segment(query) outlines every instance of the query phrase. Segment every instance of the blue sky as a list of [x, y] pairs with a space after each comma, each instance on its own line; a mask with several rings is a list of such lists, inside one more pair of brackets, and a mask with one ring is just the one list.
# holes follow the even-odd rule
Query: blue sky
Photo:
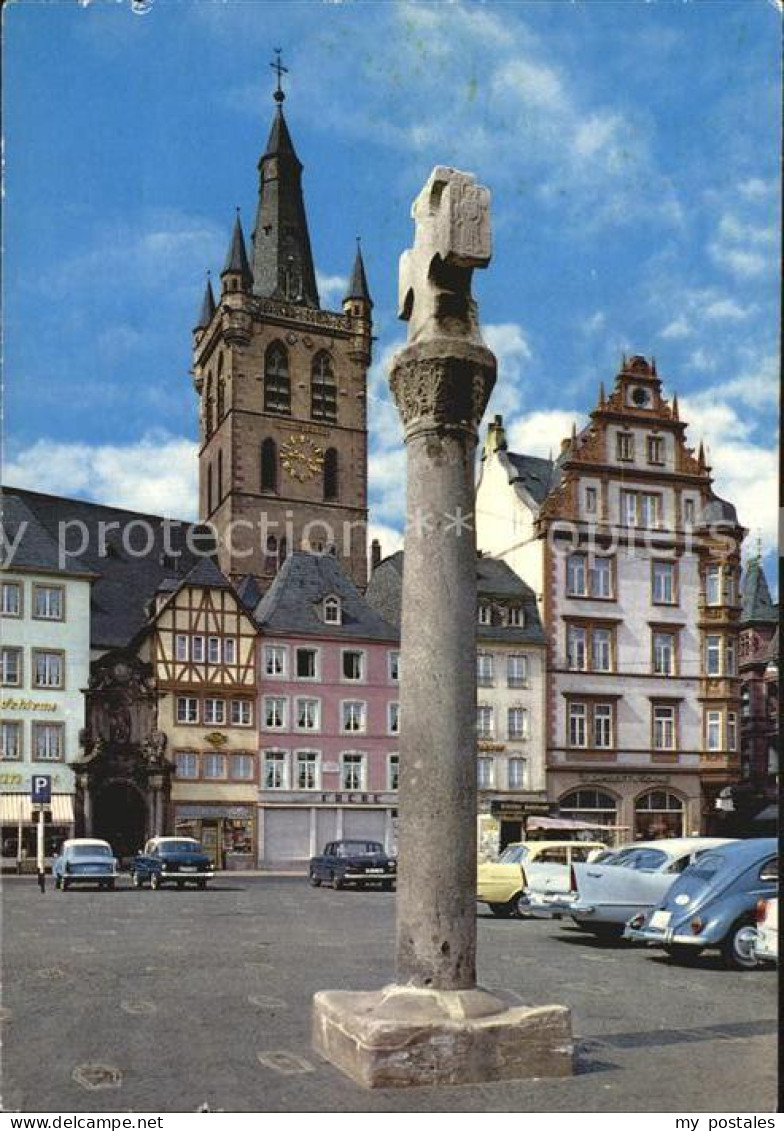
[[4, 9], [6, 482], [185, 517], [194, 514], [197, 405], [188, 374], [191, 333], [207, 267], [219, 272], [237, 204], [250, 230], [256, 204], [257, 166], [273, 112], [270, 58], [279, 45], [290, 69], [286, 114], [305, 172], [306, 203], [324, 307], [337, 307], [360, 232], [376, 314], [377, 351], [371, 382], [371, 496], [373, 521], [391, 550], [401, 526], [403, 460], [398, 420], [386, 397], [385, 364], [405, 333], [395, 314], [398, 256], [411, 242], [410, 204], [435, 163], [474, 171], [493, 191], [494, 260], [475, 280], [482, 324], [501, 365], [499, 384], [488, 411], [504, 412], [514, 449], [546, 455], [594, 405], [599, 381], [611, 384], [623, 350], [655, 355], [668, 392], [676, 388], [691, 442], [706, 440], [720, 492], [737, 504], [741, 519], [771, 552], [775, 538], [777, 477], [780, 12], [770, 0], [667, 2], [350, 3], [147, 0], [147, 14], [134, 13], [129, 2], [22, 3]]

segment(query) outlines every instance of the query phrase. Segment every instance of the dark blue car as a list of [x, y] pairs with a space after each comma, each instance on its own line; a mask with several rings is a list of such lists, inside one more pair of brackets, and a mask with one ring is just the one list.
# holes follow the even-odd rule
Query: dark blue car
[[758, 964], [754, 953], [755, 929], [755, 910], [758, 900], [777, 894], [779, 869], [777, 841], [773, 837], [731, 842], [704, 853], [682, 873], [669, 889], [663, 900], [651, 911], [641, 912], [630, 919], [625, 930], [625, 938], [652, 943], [661, 947], [674, 959], [692, 962], [704, 949], [719, 949], [726, 969], [751, 970]]
[[148, 884], [154, 891], [167, 883], [182, 888], [189, 883], [203, 889], [214, 874], [211, 860], [197, 840], [186, 837], [156, 837], [149, 840], [142, 851], [130, 862], [131, 883], [136, 889]]

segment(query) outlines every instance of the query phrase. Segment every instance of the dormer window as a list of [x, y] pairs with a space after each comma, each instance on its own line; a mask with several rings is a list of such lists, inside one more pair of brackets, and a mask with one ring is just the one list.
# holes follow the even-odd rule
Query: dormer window
[[478, 610], [478, 623], [481, 625], [492, 625], [492, 607], [488, 604], [480, 604]]
[[524, 627], [524, 618], [523, 609], [519, 606], [510, 606], [508, 613], [508, 622], [510, 626], [517, 627]]
[[323, 603], [323, 619], [326, 624], [341, 624], [342, 620], [341, 615], [341, 604], [340, 599], [334, 596], [326, 597]]

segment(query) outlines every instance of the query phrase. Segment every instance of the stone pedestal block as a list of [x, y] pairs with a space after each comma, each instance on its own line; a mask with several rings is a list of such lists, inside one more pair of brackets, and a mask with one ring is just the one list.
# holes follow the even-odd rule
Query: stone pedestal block
[[507, 1007], [502, 1001], [480, 988], [454, 991], [425, 990], [402, 986], [391, 986], [376, 992], [325, 991], [315, 994], [313, 1014], [313, 1044], [316, 1051], [359, 1084], [368, 1088], [452, 1085], [538, 1077], [572, 1075], [574, 1054], [569, 1009], [560, 1005]]

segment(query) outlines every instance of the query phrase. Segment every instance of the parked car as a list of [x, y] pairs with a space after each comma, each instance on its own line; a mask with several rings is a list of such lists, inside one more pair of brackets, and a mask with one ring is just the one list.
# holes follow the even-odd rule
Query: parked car
[[394, 890], [397, 872], [397, 862], [385, 853], [382, 845], [378, 842], [361, 840], [341, 840], [327, 843], [321, 855], [311, 858], [309, 866], [309, 883], [317, 888], [323, 883], [328, 883], [337, 890], [348, 886], [365, 887], [372, 884], [380, 884], [385, 890]]
[[63, 842], [59, 855], [55, 857], [52, 863], [52, 871], [56, 888], [64, 891], [74, 884], [96, 884], [100, 889], [113, 890], [118, 873], [118, 862], [113, 853], [111, 846], [104, 840], [88, 838], [74, 838]]
[[755, 913], [756, 925], [756, 932], [752, 942], [752, 948], [754, 955], [758, 962], [778, 962], [778, 897], [758, 900]]
[[568, 890], [569, 868], [573, 862], [588, 860], [593, 853], [603, 851], [606, 847], [603, 843], [594, 841], [542, 841], [508, 844], [496, 861], [479, 863], [477, 873], [477, 902], [486, 904], [496, 917], [510, 917], [528, 909], [525, 899], [521, 900], [524, 890], [529, 884], [529, 873], [544, 885], [548, 879], [564, 891]]
[[625, 931], [627, 938], [659, 945], [673, 958], [691, 962], [705, 949], [719, 949], [725, 966], [731, 969], [748, 970], [758, 965], [755, 950], [755, 910], [759, 900], [771, 898], [776, 894], [778, 883], [777, 842], [775, 838], [761, 838], [727, 843], [701, 855], [675, 882], [655, 908], [633, 915]]
[[147, 841], [145, 847], [131, 860], [130, 867], [132, 887], [141, 888], [148, 883], [153, 890], [157, 890], [166, 883], [182, 888], [188, 883], [192, 883], [203, 890], [214, 875], [212, 861], [197, 839], [186, 837], [156, 837]]
[[567, 896], [551, 900], [547, 906], [537, 909], [537, 913], [548, 915], [568, 914], [581, 929], [608, 940], [622, 938], [626, 924], [632, 915], [652, 908], [657, 905], [680, 874], [702, 853], [731, 842], [721, 838], [694, 838], [663, 839], [637, 843], [620, 848], [612, 858], [603, 863], [577, 863], [570, 868], [571, 890]]

